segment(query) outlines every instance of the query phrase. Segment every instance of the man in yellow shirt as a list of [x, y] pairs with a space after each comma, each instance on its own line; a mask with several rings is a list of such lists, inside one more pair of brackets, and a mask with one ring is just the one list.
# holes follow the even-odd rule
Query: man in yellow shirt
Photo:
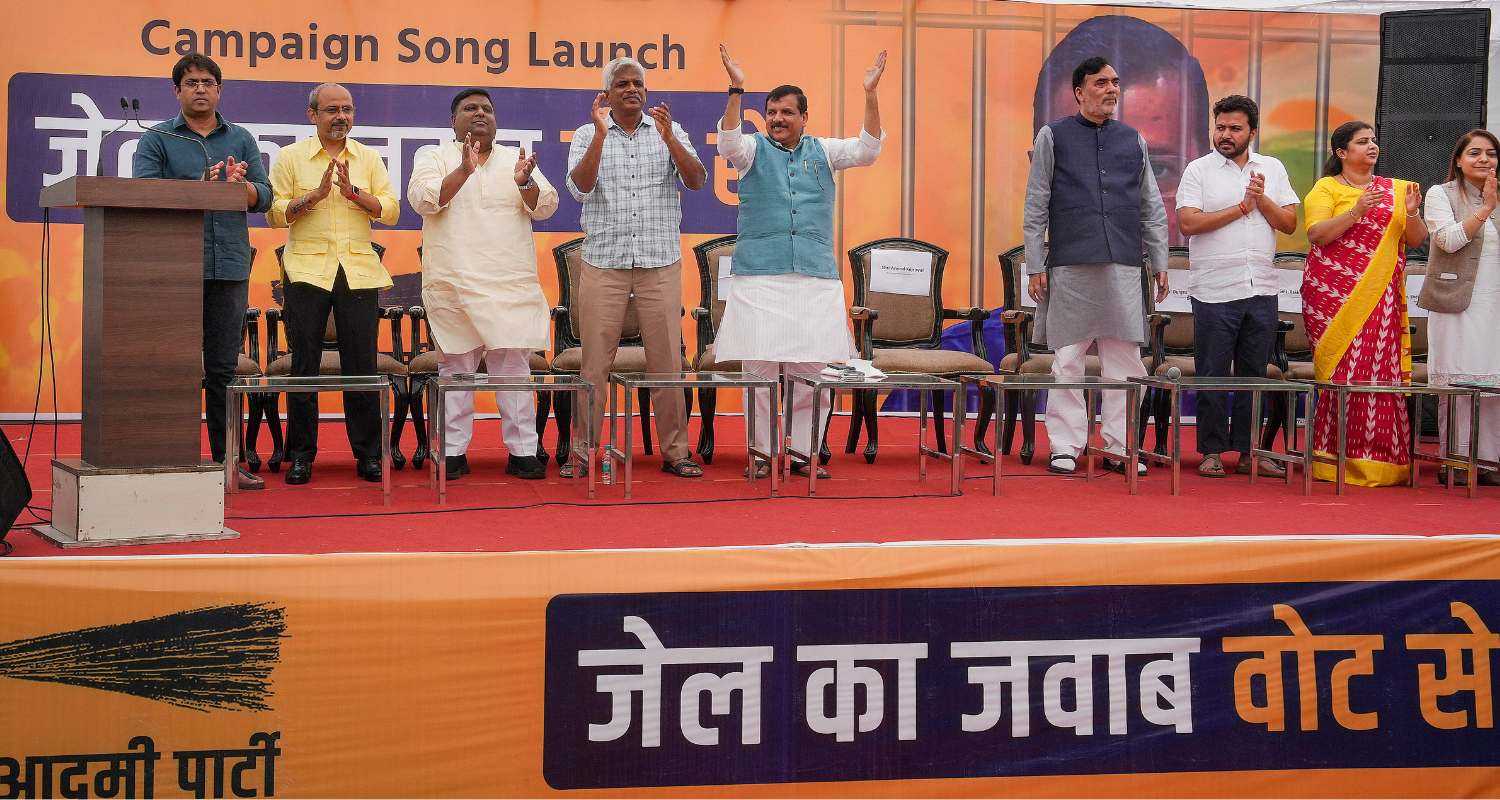
[[[290, 227], [282, 264], [285, 320], [294, 376], [318, 376], [325, 328], [331, 310], [337, 333], [341, 372], [346, 375], [377, 374], [378, 291], [393, 284], [371, 245], [371, 219], [393, 226], [401, 210], [378, 152], [350, 138], [355, 110], [351, 94], [339, 84], [325, 83], [311, 90], [307, 117], [317, 128], [317, 136], [281, 149], [271, 169], [272, 205], [266, 216], [271, 227]], [[378, 400], [368, 393], [344, 393], [347, 432], [359, 476], [368, 481], [382, 480]], [[287, 485], [305, 484], [310, 480], [317, 440], [317, 394], [295, 393], [288, 396]]]

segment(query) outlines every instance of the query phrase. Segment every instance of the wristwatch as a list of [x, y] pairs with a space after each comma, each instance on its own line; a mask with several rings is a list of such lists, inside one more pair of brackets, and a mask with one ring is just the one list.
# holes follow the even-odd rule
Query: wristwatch
[[519, 190], [533, 189], [538, 187], [538, 186], [533, 177], [528, 177], [526, 183], [517, 185]]
[[728, 94], [733, 95], [741, 95], [744, 93], [744, 89], [742, 87], [730, 86], [728, 90]]

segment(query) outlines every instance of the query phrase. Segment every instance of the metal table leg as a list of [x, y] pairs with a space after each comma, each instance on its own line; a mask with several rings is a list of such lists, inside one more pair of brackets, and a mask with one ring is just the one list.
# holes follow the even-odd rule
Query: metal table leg
[[1341, 496], [1345, 493], [1347, 432], [1346, 428], [1348, 395], [1347, 391], [1338, 387], [1335, 391], [1336, 397], [1336, 415], [1337, 431], [1336, 454], [1336, 494]]
[[382, 422], [381, 435], [381, 456], [383, 499], [383, 505], [389, 506], [391, 501], [391, 454], [390, 450], [391, 404], [387, 389], [392, 387], [382, 387], [378, 392], [380, 413]]
[[[817, 475], [819, 466], [817, 456], [820, 442], [817, 436], [818, 421], [821, 417], [821, 393], [816, 386], [808, 387], [812, 393], [811, 425], [812, 437], [807, 450], [809, 480], [808, 487], [810, 497], [815, 496]], [[831, 407], [836, 390], [830, 387], [829, 391]], [[795, 438], [795, 428], [789, 433]], [[789, 393], [794, 392], [795, 388], [790, 386]], [[793, 402], [790, 397], [789, 403]]]
[[784, 442], [781, 436], [781, 424], [779, 408], [780, 401], [776, 385], [773, 384], [765, 389], [769, 396], [768, 408], [769, 412], [769, 418], [766, 423], [769, 427], [768, 438], [770, 445], [769, 457], [773, 468], [770, 473], [772, 497], [778, 496], [780, 489], [780, 456], [781, 446]]
[[226, 391], [226, 421], [234, 423], [226, 426], [226, 444], [224, 470], [225, 491], [230, 494], [238, 494], [238, 485], [236, 468], [240, 450], [240, 425], [238, 413], [240, 405], [236, 388], [231, 384]]
[[[917, 392], [919, 405], [919, 425], [918, 472], [919, 482], [925, 482], [926, 472], [928, 417], [928, 392], [919, 388]], [[940, 406], [934, 409], [934, 413], [940, 413]]]
[[1127, 457], [1126, 461], [1128, 494], [1134, 496], [1138, 493], [1139, 449], [1137, 432], [1140, 424], [1139, 409], [1141, 386], [1132, 384], [1126, 388], [1126, 444]]
[[1181, 398], [1179, 385], [1174, 381], [1169, 393], [1170, 411], [1171, 445], [1171, 495], [1176, 496], [1180, 495], [1181, 439]]
[[951, 393], [952, 401], [952, 417], [955, 437], [954, 446], [950, 453], [952, 461], [951, 466], [951, 495], [956, 496], [962, 495], [963, 466], [962, 462], [963, 452], [963, 437], [967, 395], [961, 383], [959, 387]]
[[622, 386], [624, 394], [624, 450], [622, 458], [624, 499], [632, 499], [633, 463], [633, 426], [632, 422], [634, 401], [632, 388], [628, 382], [623, 382]]
[[429, 437], [431, 452], [429, 457], [436, 470], [438, 486], [439, 503], [445, 503], [447, 482], [446, 473], [446, 444], [445, 440], [446, 420], [446, 391], [438, 381], [432, 381], [433, 399], [429, 413], [432, 426], [432, 433]]

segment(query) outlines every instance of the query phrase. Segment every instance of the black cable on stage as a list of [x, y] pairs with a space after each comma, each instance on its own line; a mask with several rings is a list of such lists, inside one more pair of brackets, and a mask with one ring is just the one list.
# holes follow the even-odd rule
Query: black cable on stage
[[[50, 291], [50, 260], [52, 240], [50, 228], [50, 208], [43, 208], [40, 268], [40, 291], [41, 327], [38, 342], [37, 371], [32, 414], [29, 423], [26, 443], [21, 460], [23, 471], [28, 463], [36, 427], [40, 414], [40, 401], [44, 375], [44, 366], [51, 370], [53, 414], [53, 454], [58, 453], [58, 413], [55, 359], [52, 337]], [[50, 507], [28, 502], [25, 510], [34, 518], [34, 522], [21, 524], [50, 524]], [[8, 555], [11, 549], [10, 543], [1, 541], [5, 548], [0, 556]]]
[[654, 506], [699, 505], [747, 502], [755, 503], [776, 500], [826, 501], [831, 502], [858, 500], [901, 500], [943, 498], [948, 495], [924, 494], [817, 497], [798, 496], [741, 498], [716, 498], [685, 500], [598, 502], [576, 501], [544, 501], [526, 504], [467, 507], [421, 510], [359, 512], [295, 515], [226, 515], [226, 520], [257, 521], [375, 518], [450, 514], [474, 512], [528, 510], [550, 507], [590, 509], [604, 509]]

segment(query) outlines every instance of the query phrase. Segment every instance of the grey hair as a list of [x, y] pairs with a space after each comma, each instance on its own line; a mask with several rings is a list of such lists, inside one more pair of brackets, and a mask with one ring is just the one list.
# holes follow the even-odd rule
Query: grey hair
[[340, 84], [332, 82], [325, 82], [317, 85], [310, 90], [308, 97], [308, 108], [311, 110], [316, 110], [318, 105], [318, 98], [321, 91], [326, 88], [333, 87], [345, 88]]
[[623, 68], [630, 67], [640, 72], [644, 84], [646, 72], [641, 63], [635, 59], [627, 56], [613, 59], [603, 69], [603, 90], [609, 90], [617, 72]]

